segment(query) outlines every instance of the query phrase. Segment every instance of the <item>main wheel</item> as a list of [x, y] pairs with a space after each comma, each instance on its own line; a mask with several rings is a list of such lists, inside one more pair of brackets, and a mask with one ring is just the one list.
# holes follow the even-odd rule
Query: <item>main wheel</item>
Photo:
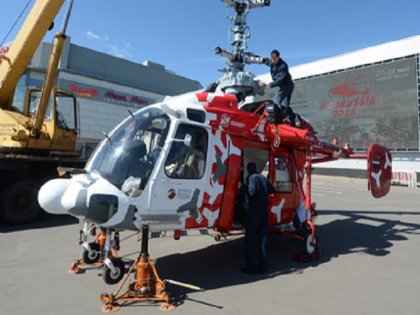
[[302, 228], [301, 235], [303, 238], [303, 252], [307, 255], [313, 255], [316, 251], [318, 248], [318, 242], [317, 238], [316, 233], [312, 233], [312, 227], [307, 224], [305, 224]]
[[317, 249], [318, 247], [317, 243], [317, 239], [316, 235], [314, 236], [311, 234], [304, 239], [304, 247], [306, 254], [311, 255], [313, 255]]
[[93, 264], [99, 261], [101, 253], [100, 250], [100, 246], [98, 243], [92, 242], [88, 244], [90, 245], [91, 251], [92, 252], [87, 251], [86, 249], [84, 250], [82, 255], [83, 261], [87, 264]]
[[20, 224], [27, 223], [35, 219], [42, 211], [38, 203], [37, 197], [38, 195], [38, 186], [34, 183], [30, 181], [20, 181], [4, 185], [0, 198], [0, 214], [5, 220], [7, 222], [11, 224]]
[[121, 259], [117, 258], [113, 258], [115, 259], [111, 259], [115, 269], [115, 273], [113, 273], [105, 264], [102, 275], [103, 279], [106, 284], [112, 285], [117, 283], [123, 278], [126, 271], [124, 262]]

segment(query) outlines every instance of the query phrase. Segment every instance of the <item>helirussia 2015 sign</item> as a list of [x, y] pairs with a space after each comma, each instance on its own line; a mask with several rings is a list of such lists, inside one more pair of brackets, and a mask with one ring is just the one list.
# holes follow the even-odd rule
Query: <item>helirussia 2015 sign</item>
[[[335, 137], [339, 138], [340, 144], [348, 143], [355, 149], [365, 149], [372, 143], [379, 143], [391, 149], [412, 149], [417, 150], [419, 146], [418, 119], [417, 77], [416, 56], [403, 59], [377, 64], [303, 79], [295, 81], [295, 89], [291, 101], [291, 105], [295, 112], [302, 114], [314, 126], [319, 138], [330, 141]], [[276, 90], [272, 89], [268, 96], [274, 96]]]

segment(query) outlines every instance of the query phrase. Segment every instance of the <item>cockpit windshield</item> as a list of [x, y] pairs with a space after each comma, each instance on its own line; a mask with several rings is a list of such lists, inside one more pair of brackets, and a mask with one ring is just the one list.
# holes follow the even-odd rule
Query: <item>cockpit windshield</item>
[[139, 196], [144, 189], [152, 172], [154, 166], [159, 157], [169, 130], [170, 122], [169, 118], [164, 112], [157, 108], [146, 108], [127, 118], [111, 135], [106, 137], [93, 155], [87, 166], [87, 171], [95, 171], [126, 194], [130, 196]]

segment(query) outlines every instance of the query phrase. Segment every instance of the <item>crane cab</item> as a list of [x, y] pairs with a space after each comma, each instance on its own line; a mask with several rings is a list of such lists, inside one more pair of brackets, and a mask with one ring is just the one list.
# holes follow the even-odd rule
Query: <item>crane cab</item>
[[35, 116], [39, 106], [41, 90], [33, 88], [26, 91], [22, 112], [6, 111], [0, 112], [0, 115], [8, 128], [4, 129], [4, 133], [0, 140], [1, 145], [6, 147], [27, 150], [41, 150], [64, 151], [73, 152], [79, 128], [78, 113], [78, 104], [74, 95], [71, 93], [61, 89], [53, 89], [51, 95], [49, 103], [45, 113], [45, 118], [41, 129], [36, 136], [31, 133], [33, 129]]
[[[51, 92], [50, 100], [45, 115], [44, 126], [41, 132], [43, 133], [43, 137], [48, 141], [47, 144], [50, 150], [65, 151], [69, 151], [74, 150], [74, 147], [79, 130], [78, 109], [78, 104], [74, 94], [65, 90], [57, 88], [54, 88]], [[30, 125], [33, 121], [38, 108], [42, 91], [41, 89], [28, 89], [25, 96], [24, 111], [25, 116], [29, 118], [28, 122]], [[33, 145], [29, 141], [28, 147], [36, 146], [40, 146], [39, 141], [34, 141]]]

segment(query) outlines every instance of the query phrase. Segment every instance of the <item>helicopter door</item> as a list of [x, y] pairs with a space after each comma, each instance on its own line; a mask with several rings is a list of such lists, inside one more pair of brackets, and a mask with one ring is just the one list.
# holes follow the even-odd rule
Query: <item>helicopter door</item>
[[172, 221], [174, 220], [180, 223], [182, 219], [191, 215], [198, 224], [203, 220], [198, 210], [200, 197], [201, 199], [203, 195], [203, 189], [208, 183], [208, 178], [209, 166], [207, 162], [207, 156], [209, 136], [208, 131], [202, 127], [181, 123], [178, 126], [168, 152], [162, 168], [157, 175], [155, 183], [152, 188], [151, 213], [155, 215], [162, 215]]
[[274, 172], [274, 182], [275, 194], [270, 196], [271, 211], [270, 224], [290, 223], [293, 219], [300, 197], [290, 174], [290, 167], [287, 166], [292, 163], [291, 159], [278, 156], [274, 156], [272, 161], [273, 165], [272, 171]]
[[268, 176], [269, 155], [269, 151], [258, 148], [247, 147], [242, 150], [242, 174], [238, 184], [238, 192], [236, 196], [236, 201], [234, 209], [233, 220], [236, 225], [244, 225], [245, 223], [246, 214], [249, 210], [248, 202], [246, 202], [247, 188], [247, 183], [249, 174], [247, 170], [247, 165], [252, 162], [256, 164], [256, 168], [259, 173], [266, 177]]

